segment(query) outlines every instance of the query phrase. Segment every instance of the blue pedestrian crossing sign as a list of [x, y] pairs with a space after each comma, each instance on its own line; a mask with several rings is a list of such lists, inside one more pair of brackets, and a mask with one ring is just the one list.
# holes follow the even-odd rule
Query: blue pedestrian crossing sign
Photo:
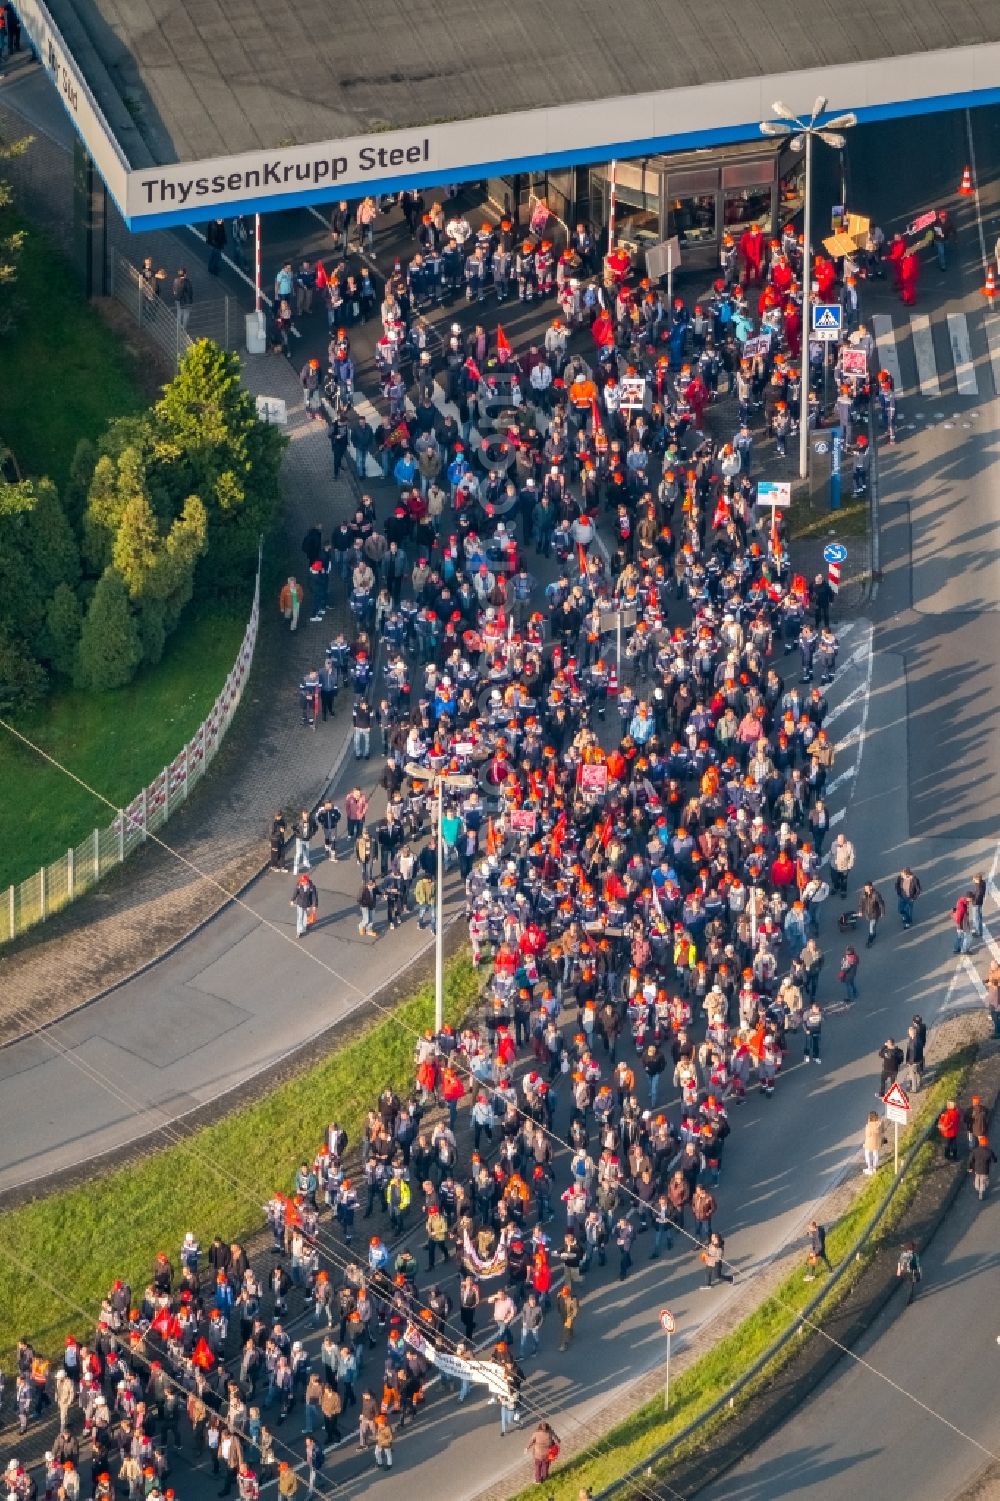
[[842, 330], [842, 309], [839, 303], [833, 304], [812, 304], [812, 334], [817, 340], [835, 342], [840, 338]]
[[847, 548], [843, 544], [837, 543], [829, 543], [824, 549], [823, 558], [827, 563], [842, 564], [846, 561], [848, 554]]

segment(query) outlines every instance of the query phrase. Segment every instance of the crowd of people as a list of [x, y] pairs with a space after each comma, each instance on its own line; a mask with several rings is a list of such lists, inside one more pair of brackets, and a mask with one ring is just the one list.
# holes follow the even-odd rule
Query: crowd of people
[[[78, 1501], [82, 1442], [89, 1443], [89, 1496], [171, 1499], [171, 1447], [184, 1438], [245, 1501], [273, 1474], [288, 1501], [302, 1481], [283, 1421], [301, 1413], [308, 1492], [320, 1485], [326, 1450], [350, 1429], [377, 1466], [392, 1466], [394, 1433], [419, 1416], [435, 1372], [461, 1403], [477, 1383], [491, 1392], [504, 1434], [537, 1412], [523, 1370], [553, 1321], [567, 1350], [586, 1312], [585, 1293], [610, 1261], [619, 1281], [678, 1247], [699, 1256], [705, 1292], [736, 1274], [725, 1253], [723, 1167], [734, 1114], [754, 1087], [771, 1100], [793, 1047], [817, 1065], [831, 985], [819, 929], [831, 883], [846, 895], [855, 855], [842, 830], [823, 864], [833, 818], [825, 800], [837, 753], [825, 724], [839, 651], [827, 581], [794, 571], [781, 520], [761, 515], [755, 502], [762, 443], [780, 454], [797, 421], [801, 251], [795, 235], [736, 261], [701, 303], [669, 298], [622, 266], [594, 280], [595, 247], [584, 226], [557, 255], [541, 221], [521, 240], [504, 221], [479, 230], [408, 203], [419, 251], [385, 280], [379, 364], [386, 415], [380, 434], [359, 438], [349, 322], [332, 318], [329, 364], [303, 368], [303, 395], [358, 456], [377, 451], [399, 494], [387, 517], [366, 494], [352, 517], [312, 528], [304, 541], [312, 619], [320, 624], [341, 588], [353, 628], [335, 635], [300, 689], [303, 723], [316, 726], [349, 697], [359, 762], [380, 750], [386, 811], [372, 828], [363, 789], [271, 827], [272, 868], [284, 872], [290, 839], [298, 935], [316, 922], [315, 847], [359, 865], [359, 930], [371, 934], [383, 898], [388, 922], [434, 923], [436, 839], [464, 884], [470, 951], [485, 973], [482, 1007], [465, 1025], [418, 1038], [411, 1095], [382, 1092], [356, 1145], [338, 1122], [267, 1206], [271, 1256], [187, 1235], [177, 1265], [161, 1254], [144, 1289], [112, 1283], [94, 1336], [68, 1341], [56, 1372], [25, 1340], [19, 1349], [15, 1399], [23, 1430], [54, 1396], [61, 1430], [46, 1458], [46, 1501]], [[545, 336], [520, 357], [502, 334], [456, 328], [437, 360], [420, 343], [417, 312], [437, 292], [475, 302], [488, 285], [502, 296], [559, 299]], [[560, 1452], [557, 1435], [541, 1420], [527, 1446], [539, 1480]], [[730, 385], [738, 403], [736, 431], [720, 433], [711, 413]], [[5, 1478], [10, 1495], [33, 1501], [34, 1478], [14, 1461]], [[852, 421], [867, 422], [868, 376], [847, 387]], [[836, 973], [852, 1000], [861, 958], [849, 944]], [[285, 1327], [303, 1309], [323, 1338], [317, 1350]], [[279, 605], [295, 629], [304, 590], [289, 578]], [[590, 358], [569, 352], [570, 337], [589, 326]], [[810, 1227], [810, 1266], [826, 1257], [821, 1228]], [[440, 830], [433, 789], [439, 776], [462, 781], [444, 792]], [[357, 290], [358, 317], [376, 305]]]

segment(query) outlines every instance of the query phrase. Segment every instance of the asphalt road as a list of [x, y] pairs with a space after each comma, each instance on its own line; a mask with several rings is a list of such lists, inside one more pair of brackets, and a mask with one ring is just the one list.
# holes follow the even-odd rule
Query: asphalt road
[[[970, 427], [907, 430], [886, 473], [886, 581], [880, 598], [873, 671], [868, 680], [867, 624], [858, 621], [845, 641], [845, 657], [860, 651], [831, 694], [842, 748], [836, 772], [860, 766], [834, 799], [858, 848], [858, 877], [873, 876], [887, 893], [902, 862], [919, 870], [926, 886], [915, 929], [904, 935], [891, 914], [875, 949], [862, 955], [859, 1006], [828, 1020], [822, 1069], [791, 1069], [769, 1103], [756, 1096], [737, 1115], [720, 1196], [719, 1220], [732, 1261], [746, 1274], [802, 1229], [813, 1204], [857, 1155], [861, 1126], [872, 1098], [875, 1053], [889, 1031], [899, 1036], [917, 1006], [930, 1021], [946, 996], [952, 1005], [977, 1004], [974, 985], [954, 987], [947, 917], [957, 887], [974, 867], [992, 860], [992, 775], [979, 722], [1000, 704], [988, 632], [969, 620], [968, 554], [995, 521], [990, 485], [996, 402], [985, 379], [975, 400], [951, 394], [944, 350], [939, 350], [944, 409], [967, 412]], [[353, 909], [354, 869], [322, 865], [318, 871], [322, 911], [332, 919], [308, 940], [306, 953], [289, 942], [288, 883], [266, 876], [247, 897], [254, 915], [232, 908], [165, 963], [55, 1031], [56, 1050], [37, 1038], [0, 1052], [4, 1090], [0, 1188], [81, 1160], [147, 1130], [152, 1110], [170, 1118], [240, 1082], [344, 1012], [408, 955], [413, 945], [412, 925], [371, 945], [359, 941]], [[562, 1357], [548, 1328], [528, 1395], [568, 1430], [589, 1420], [624, 1383], [662, 1359], [655, 1311], [668, 1300], [688, 1341], [729, 1290], [709, 1298], [696, 1293], [701, 1271], [690, 1253], [650, 1267], [640, 1241], [636, 1273], [621, 1287], [610, 1275], [587, 1282], [577, 1345]], [[462, 1409], [436, 1402], [413, 1434], [402, 1441], [392, 1478], [374, 1477], [367, 1463], [347, 1453], [334, 1464], [332, 1479], [379, 1496], [417, 1487], [452, 1501], [524, 1464], [520, 1442], [500, 1439], [495, 1411], [480, 1400]], [[954, 564], [934, 584], [934, 613], [912, 608], [910, 530], [929, 547], [949, 547]], [[927, 281], [926, 309], [935, 316], [957, 296], [970, 310], [975, 291], [969, 268], [938, 286]], [[827, 999], [833, 999], [838, 958], [831, 911], [826, 917]], [[199, 1501], [208, 1491], [193, 1475], [183, 1489], [187, 1501]], [[955, 488], [955, 504], [941, 505], [942, 465]], [[879, 160], [878, 182], [892, 181], [893, 157]], [[338, 979], [309, 961], [313, 952], [336, 970]], [[887, 289], [875, 295], [898, 314]], [[948, 813], [951, 806], [962, 809], [957, 828]], [[900, 363], [909, 359], [900, 329]], [[911, 212], [918, 189], [906, 187]]]
[[699, 1494], [701, 1501], [771, 1501], [808, 1495], [811, 1501], [842, 1501], [846, 1495], [905, 1498], [909, 1501], [951, 1501], [1000, 1450], [1000, 1413], [996, 1401], [1000, 1324], [993, 1295], [1000, 1266], [1000, 1200], [996, 1189], [982, 1206], [970, 1187], [964, 1188], [955, 1207], [923, 1259], [923, 1282], [913, 1306], [905, 1308], [905, 1295], [897, 1293], [851, 1357], [846, 1357], [789, 1422], [718, 1483]]

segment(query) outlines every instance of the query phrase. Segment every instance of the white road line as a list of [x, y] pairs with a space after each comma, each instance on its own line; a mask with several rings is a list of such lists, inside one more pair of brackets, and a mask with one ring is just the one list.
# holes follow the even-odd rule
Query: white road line
[[978, 395], [978, 384], [972, 359], [967, 316], [963, 313], [947, 313], [948, 330], [959, 394], [974, 396]]
[[846, 698], [829, 713], [823, 723], [823, 727], [828, 730], [829, 726], [833, 723], [858, 701], [863, 698], [867, 689], [863, 684], [851, 692]]
[[1000, 397], [1000, 319], [993, 315], [986, 317], [985, 328], [989, 351], [995, 393]]
[[903, 391], [902, 378], [895, 338], [895, 334], [891, 316], [886, 314], [876, 314], [871, 317], [877, 345], [879, 366], [890, 374], [896, 392], [901, 395]]
[[832, 815], [829, 820], [829, 827], [833, 828], [846, 818], [846, 809], [841, 808]]
[[913, 315], [910, 319], [911, 334], [920, 390], [922, 396], [940, 396], [940, 390], [934, 353], [932, 332], [929, 317], [925, 315]]
[[861, 738], [861, 726], [859, 725], [851, 729], [841, 740], [836, 743], [836, 751], [838, 755], [854, 744], [859, 742]]
[[1000, 962], [1000, 943], [993, 937], [987, 924], [983, 922], [983, 937], [990, 951], [992, 959], [996, 962]]

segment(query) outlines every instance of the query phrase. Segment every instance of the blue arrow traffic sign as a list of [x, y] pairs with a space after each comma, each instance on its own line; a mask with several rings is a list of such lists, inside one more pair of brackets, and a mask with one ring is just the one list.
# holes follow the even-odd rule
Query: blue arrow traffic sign
[[812, 327], [813, 331], [822, 330], [831, 330], [840, 331], [842, 327], [842, 309], [840, 304], [813, 304], [812, 309]]
[[837, 543], [831, 543], [826, 545], [823, 555], [824, 559], [827, 563], [843, 564], [846, 560], [848, 555], [848, 550], [843, 544]]

